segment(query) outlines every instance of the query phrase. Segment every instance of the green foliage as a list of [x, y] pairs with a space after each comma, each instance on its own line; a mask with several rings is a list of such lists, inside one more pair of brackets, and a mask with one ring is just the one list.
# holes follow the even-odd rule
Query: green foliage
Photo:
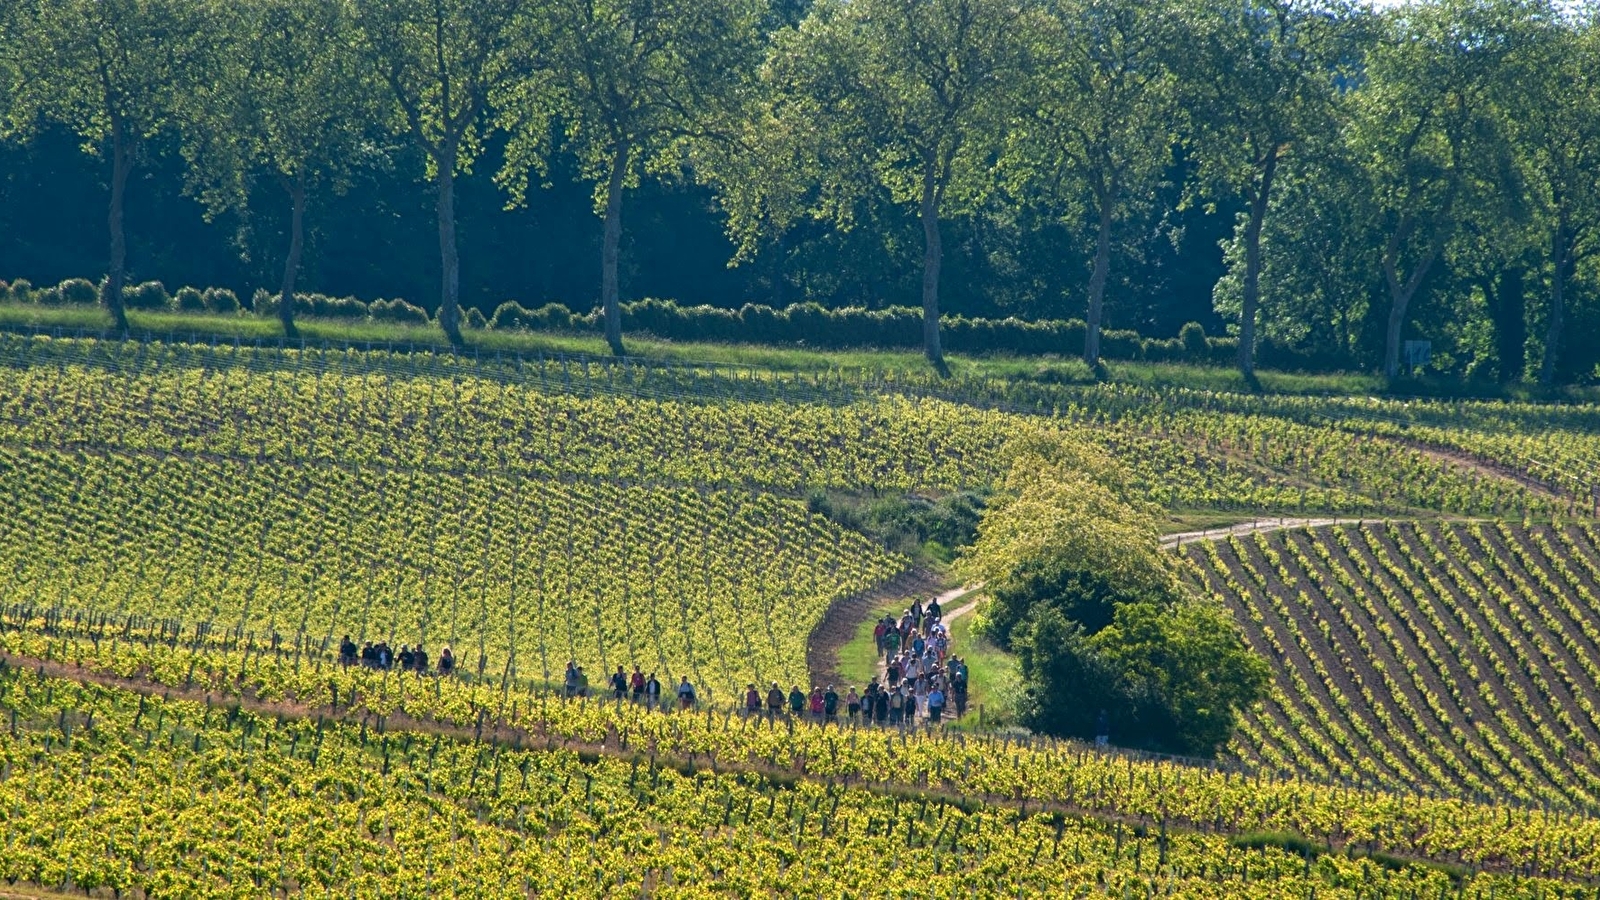
[[1016, 650], [1028, 687], [1021, 711], [1025, 722], [1036, 731], [1087, 738], [1095, 736], [1101, 714], [1107, 715], [1119, 743], [1201, 755], [1214, 755], [1232, 734], [1235, 716], [1256, 701], [1267, 685], [1267, 666], [1249, 651], [1223, 611], [1191, 598], [1178, 581], [1169, 556], [1160, 549], [1153, 512], [1130, 498], [1130, 473], [1092, 446], [1059, 434], [1036, 430], [1014, 439], [1006, 454], [1011, 467], [1001, 494], [980, 523], [978, 540], [963, 562], [968, 574], [988, 582], [993, 598], [983, 612], [985, 630], [998, 644]]
[[158, 281], [148, 281], [126, 288], [124, 292], [124, 301], [128, 308], [146, 310], [165, 310], [171, 307], [172, 299], [164, 285]]
[[199, 312], [208, 311], [203, 292], [191, 286], [185, 286], [178, 291], [174, 297], [174, 306], [178, 311], [193, 312]]
[[93, 283], [86, 279], [66, 279], [57, 286], [57, 295], [62, 303], [78, 305], [91, 305], [98, 302], [99, 296], [99, 290]]
[[237, 295], [230, 289], [213, 287], [205, 289], [203, 296], [206, 307], [211, 312], [219, 314], [234, 314], [239, 312], [241, 308]]
[[414, 324], [427, 324], [430, 320], [427, 311], [402, 299], [397, 298], [389, 300], [377, 299], [368, 306], [371, 317], [376, 320]]

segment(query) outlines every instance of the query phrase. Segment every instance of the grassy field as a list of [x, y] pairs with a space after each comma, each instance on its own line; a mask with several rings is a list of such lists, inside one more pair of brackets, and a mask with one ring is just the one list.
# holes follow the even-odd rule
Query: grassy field
[[[1465, 384], [1452, 379], [1405, 379], [1391, 383], [1378, 376], [1361, 373], [1308, 374], [1262, 370], [1252, 385], [1233, 368], [1127, 361], [1108, 361], [1100, 373], [1091, 372], [1076, 356], [1079, 348], [1063, 348], [1060, 356], [1030, 357], [949, 355], [948, 362], [952, 375], [1027, 380], [1063, 385], [1124, 384], [1138, 387], [1334, 396], [1395, 395], [1584, 401], [1600, 400], [1600, 388], [1568, 387], [1552, 393], [1524, 385]], [[821, 351], [795, 347], [659, 341], [643, 334], [626, 338], [629, 355], [659, 361], [725, 365], [794, 372], [858, 371], [927, 374], [927, 361], [919, 351]], [[252, 316], [129, 310], [129, 322], [134, 332], [158, 337], [203, 336], [271, 340], [282, 336], [275, 319]], [[305, 340], [339, 344], [449, 347], [437, 326], [304, 318], [297, 324]], [[610, 355], [604, 340], [598, 335], [466, 330], [466, 345], [484, 351]], [[0, 303], [0, 325], [110, 330], [110, 319], [101, 308]]]

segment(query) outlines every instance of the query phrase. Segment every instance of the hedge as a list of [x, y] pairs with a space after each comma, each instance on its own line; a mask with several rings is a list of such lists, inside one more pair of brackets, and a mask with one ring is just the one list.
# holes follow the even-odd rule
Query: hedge
[[[923, 315], [918, 307], [896, 307], [874, 310], [858, 307], [831, 309], [810, 301], [781, 308], [751, 303], [735, 310], [704, 305], [686, 306], [670, 300], [646, 299], [621, 305], [624, 333], [649, 334], [665, 340], [798, 345], [825, 350], [921, 348]], [[1080, 319], [1029, 321], [1016, 318], [988, 319], [955, 315], [942, 318], [944, 348], [956, 353], [1078, 356], [1082, 351], [1086, 326]], [[1101, 336], [1102, 357], [1115, 361], [1135, 360], [1228, 366], [1236, 360], [1238, 344], [1234, 337], [1208, 337], [1199, 323], [1188, 323], [1175, 338], [1153, 339], [1128, 330], [1103, 330]], [[486, 319], [476, 308], [464, 312], [467, 328], [597, 333], [602, 326], [598, 311], [580, 314], [557, 302], [533, 310], [507, 300]], [[335, 298], [313, 293], [295, 294], [295, 314], [322, 318], [365, 319], [423, 325], [432, 321], [427, 310], [399, 299], [364, 302], [352, 297]], [[239, 299], [229, 290], [182, 288], [173, 299], [159, 282], [151, 281], [124, 289], [129, 307], [140, 309], [178, 309], [231, 313], [240, 309]], [[72, 278], [53, 288], [38, 289], [22, 278], [7, 284], [0, 282], [0, 300], [41, 303], [97, 303], [98, 291], [90, 281]], [[1257, 354], [1263, 368], [1325, 370], [1338, 369], [1345, 362], [1327, 353], [1313, 353], [1264, 340]], [[252, 299], [252, 311], [261, 317], [277, 316], [277, 294], [257, 289]]]

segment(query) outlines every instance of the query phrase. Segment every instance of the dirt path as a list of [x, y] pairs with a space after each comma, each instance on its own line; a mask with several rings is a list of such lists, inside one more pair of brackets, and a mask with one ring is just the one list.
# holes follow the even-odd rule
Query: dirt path
[[1265, 532], [1301, 528], [1314, 528], [1361, 520], [1330, 518], [1261, 518], [1238, 525], [1165, 535], [1161, 539], [1162, 549], [1174, 549], [1188, 544], [1206, 540], [1221, 540], [1232, 536], [1247, 535], [1256, 532]]
[[891, 600], [903, 600], [908, 607], [913, 597], [930, 595], [940, 590], [941, 581], [935, 573], [926, 569], [914, 568], [872, 590], [846, 598], [833, 604], [811, 633], [807, 643], [807, 670], [813, 684], [843, 684], [846, 680], [838, 673], [839, 651], [853, 639], [861, 623], [869, 618], [877, 607]]

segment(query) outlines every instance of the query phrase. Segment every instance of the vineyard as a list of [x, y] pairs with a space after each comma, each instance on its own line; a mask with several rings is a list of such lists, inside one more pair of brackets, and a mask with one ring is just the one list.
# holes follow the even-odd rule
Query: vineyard
[[[0, 336], [0, 878], [22, 887], [152, 896], [704, 896], [710, 894], [1009, 896], [1048, 894], [1231, 897], [1595, 897], [1600, 882], [1600, 528], [1584, 516], [1593, 410], [1215, 395], [833, 373], [803, 374], [554, 357], [508, 358]], [[732, 700], [747, 681], [807, 684], [808, 639], [829, 614], [906, 573], [913, 560], [817, 510], [808, 497], [819, 489], [868, 498], [996, 489], [1014, 441], [1065, 434], [1102, 448], [1124, 466], [1138, 500], [1174, 513], [1365, 517], [1365, 523], [1243, 534], [1174, 547], [1186, 581], [1227, 608], [1274, 675], [1270, 697], [1243, 720], [1224, 759], [1202, 765], [1015, 735], [844, 729], [734, 716]], [[561, 698], [555, 689], [568, 659], [602, 677], [620, 665], [694, 680], [705, 703], [686, 713]], [[455, 650], [458, 678], [337, 666], [342, 635]], [[907, 878], [863, 881], [861, 859]]]

